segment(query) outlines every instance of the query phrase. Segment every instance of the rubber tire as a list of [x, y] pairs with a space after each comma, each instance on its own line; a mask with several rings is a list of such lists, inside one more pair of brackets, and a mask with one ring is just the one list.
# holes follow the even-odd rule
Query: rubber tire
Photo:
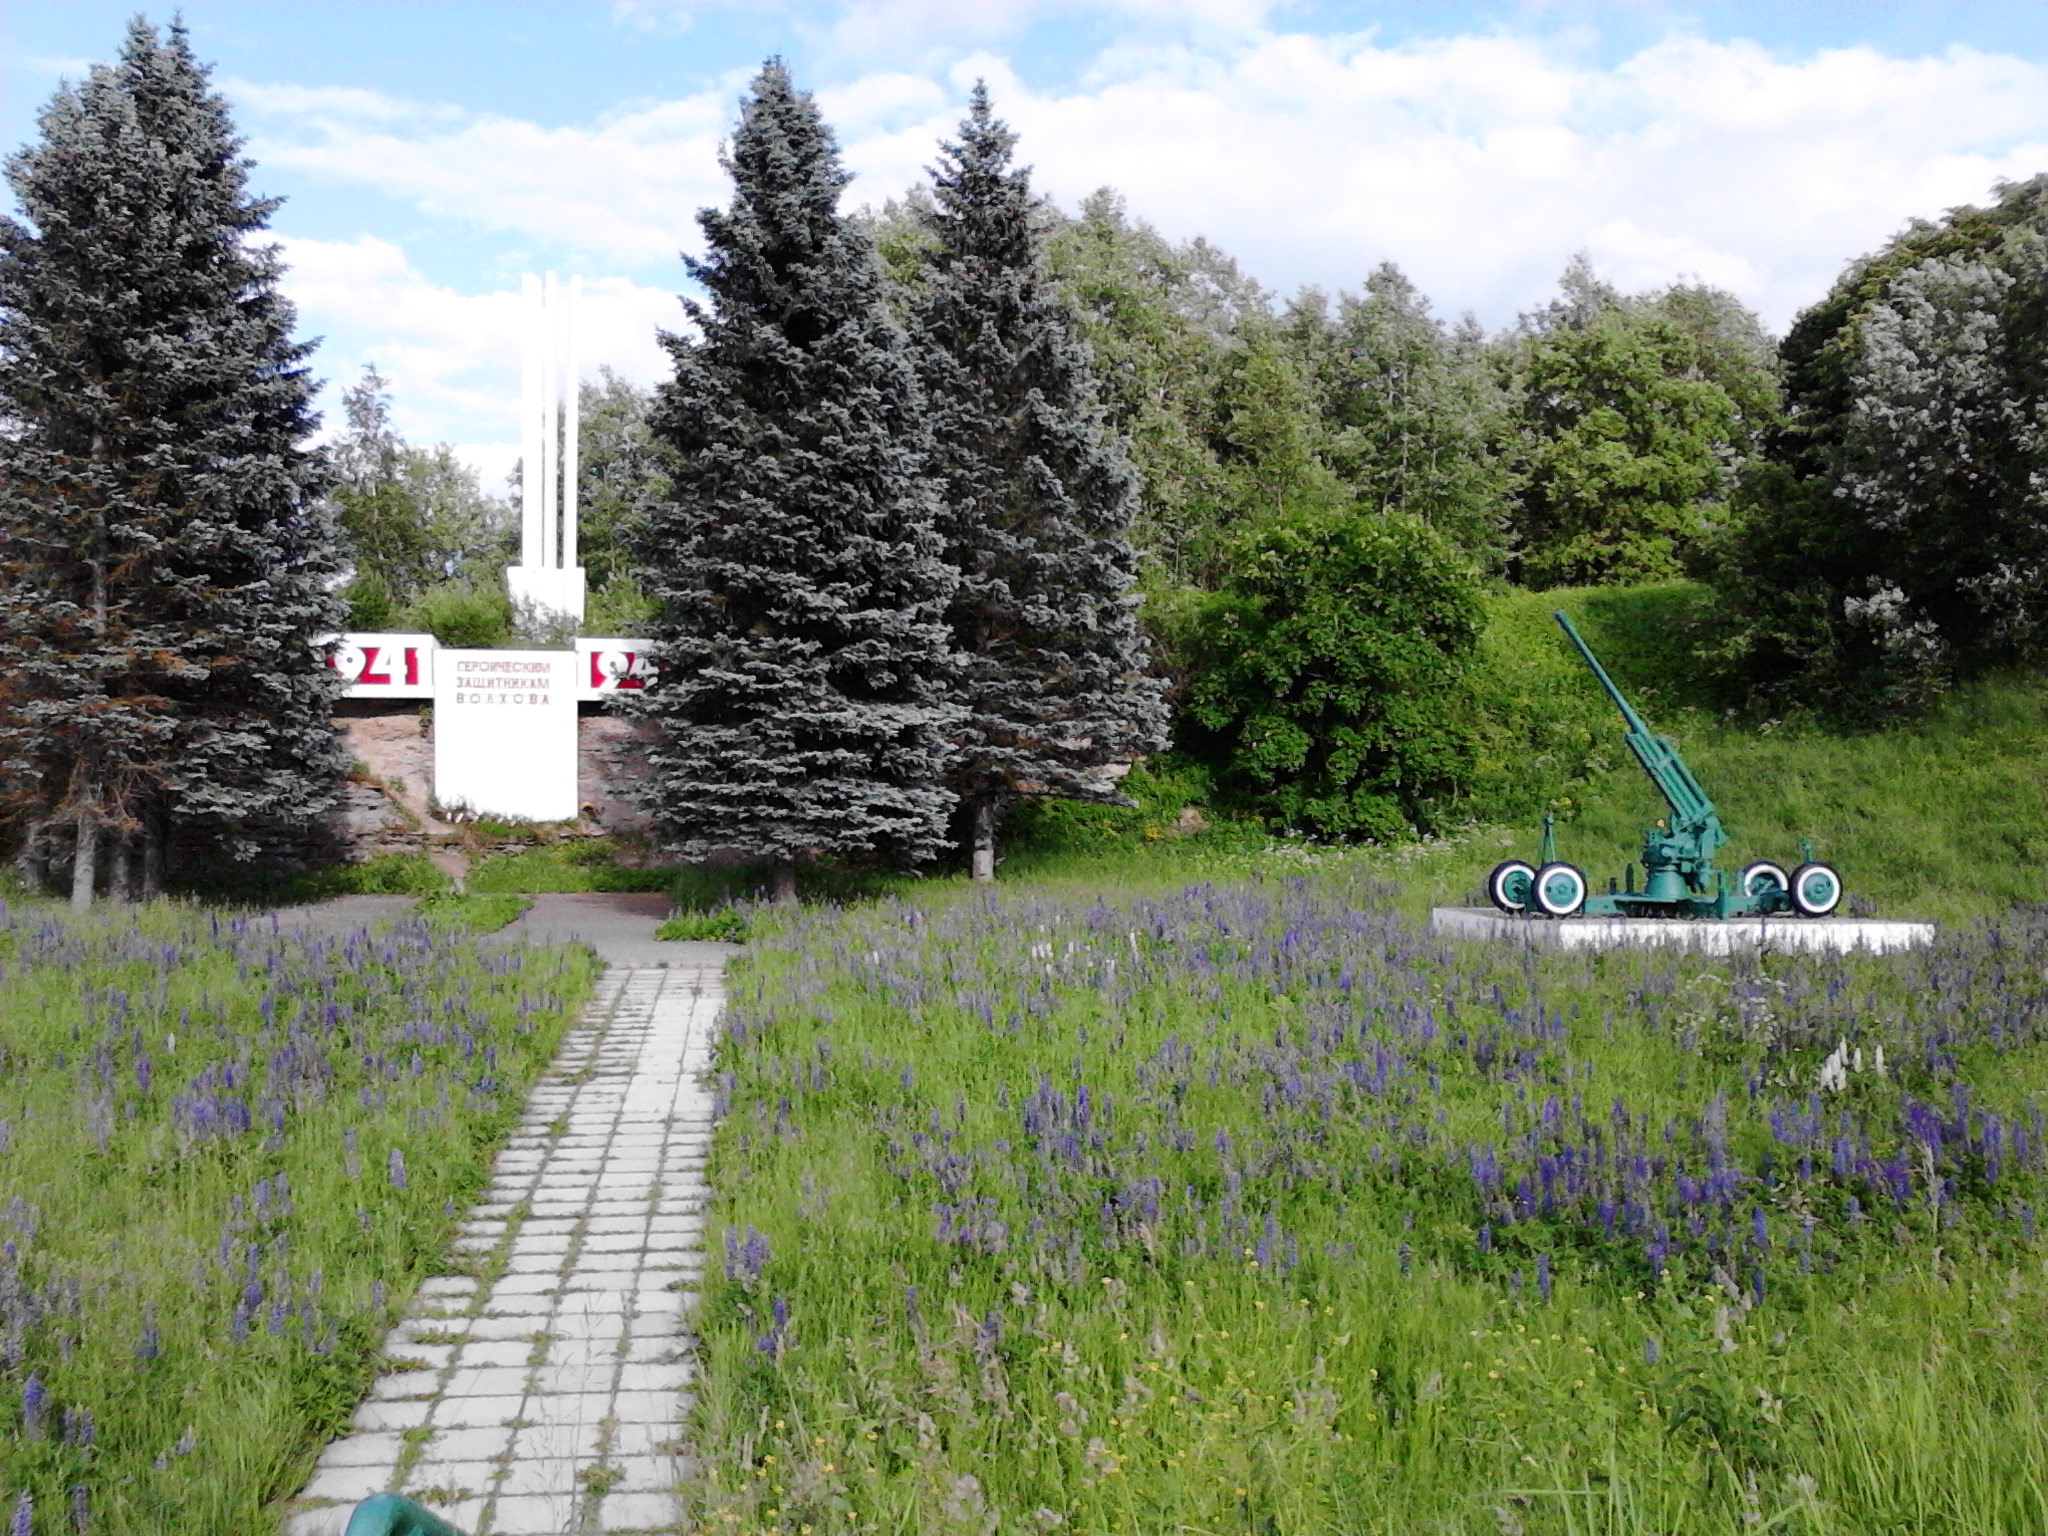
[[[1794, 872], [1789, 893], [1794, 909], [1803, 917], [1824, 917], [1833, 913], [1843, 898], [1843, 883], [1838, 872], [1824, 862], [1802, 863]], [[1832, 894], [1819, 901], [1809, 898], [1806, 889], [1809, 877], [1817, 875], [1824, 876], [1831, 884]]]
[[1789, 894], [1792, 882], [1783, 868], [1768, 860], [1760, 860], [1743, 867], [1738, 880], [1738, 890], [1745, 897], [1755, 897], [1759, 892], [1751, 885], [1755, 877], [1766, 874], [1773, 876], [1776, 888]]
[[[1574, 915], [1583, 909], [1589, 892], [1589, 883], [1583, 871], [1568, 863], [1558, 862], [1544, 865], [1537, 873], [1531, 896], [1534, 905], [1548, 916], [1561, 918]], [[1550, 884], [1560, 877], [1569, 877], [1568, 896], [1562, 898], [1551, 894]]]
[[[1486, 888], [1489, 899], [1500, 910], [1511, 915], [1520, 915], [1527, 910], [1536, 875], [1535, 868], [1522, 860], [1508, 860], [1496, 865], [1487, 878]], [[1506, 885], [1508, 878], [1517, 874], [1523, 877], [1523, 898], [1519, 901], [1514, 900], [1507, 894]]]

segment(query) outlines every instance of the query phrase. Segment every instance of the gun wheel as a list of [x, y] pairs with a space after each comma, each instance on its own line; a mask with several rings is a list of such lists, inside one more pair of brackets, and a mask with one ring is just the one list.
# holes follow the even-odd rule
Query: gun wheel
[[1486, 881], [1487, 896], [1499, 910], [1509, 914], [1521, 914], [1529, 905], [1536, 876], [1535, 868], [1521, 860], [1509, 860], [1496, 865]]
[[1744, 897], [1754, 898], [1773, 888], [1785, 892], [1790, 892], [1792, 882], [1784, 869], [1771, 861], [1756, 861], [1744, 867], [1739, 876], [1739, 890]]
[[1823, 917], [1834, 912], [1843, 897], [1843, 886], [1839, 873], [1826, 863], [1810, 862], [1801, 865], [1794, 871], [1789, 890], [1793, 906], [1804, 917]]
[[1535, 905], [1546, 914], [1553, 917], [1566, 917], [1576, 914], [1584, 907], [1588, 892], [1587, 878], [1581, 870], [1567, 863], [1558, 862], [1544, 865], [1536, 874], [1532, 895]]

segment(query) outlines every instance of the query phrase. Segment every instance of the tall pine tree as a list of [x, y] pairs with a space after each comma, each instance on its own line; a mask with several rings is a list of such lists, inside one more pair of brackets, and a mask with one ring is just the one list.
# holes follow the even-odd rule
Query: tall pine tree
[[664, 336], [676, 374], [660, 391], [652, 426], [677, 451], [672, 484], [648, 509], [641, 537], [641, 582], [658, 607], [653, 658], [662, 671], [643, 706], [657, 727], [649, 800], [669, 843], [687, 856], [734, 848], [773, 860], [778, 898], [794, 899], [797, 862], [817, 854], [877, 853], [914, 865], [939, 851], [953, 798], [943, 782], [955, 709], [947, 700], [953, 663], [943, 614], [954, 583], [940, 556], [923, 397], [902, 335], [889, 317], [882, 271], [869, 242], [836, 208], [849, 176], [810, 96], [795, 89], [782, 62], [771, 59], [753, 83], [723, 161], [735, 185], [730, 208], [700, 212], [708, 254], [686, 263], [709, 303], [684, 302], [698, 334]]
[[993, 117], [985, 87], [978, 84], [958, 142], [941, 146], [924, 287], [913, 315], [937, 447], [946, 555], [960, 581], [947, 615], [964, 670], [957, 692], [968, 711], [949, 778], [970, 813], [973, 878], [993, 879], [997, 828], [1003, 807], [1024, 796], [1120, 800], [1106, 770], [1164, 742], [1162, 685], [1146, 673], [1147, 650], [1137, 622], [1131, 530], [1139, 505], [1139, 479], [1098, 402], [1089, 353], [1045, 269], [1039, 212], [1025, 168], [1012, 167], [1015, 134]]
[[280, 259], [257, 239], [277, 204], [248, 195], [240, 141], [179, 25], [164, 38], [136, 19], [116, 62], [59, 91], [41, 117], [41, 140], [11, 158], [5, 171], [25, 220], [0, 219], [0, 533], [0, 762], [33, 841], [71, 848], [73, 904], [89, 903], [103, 863], [111, 890], [126, 895], [137, 852], [145, 890], [160, 886], [170, 833], [245, 857], [304, 824], [330, 804], [345, 763], [331, 727], [332, 686], [311, 645], [341, 617], [331, 590], [338, 539], [320, 499], [322, 464], [303, 444], [316, 423], [291, 306], [277, 293]]

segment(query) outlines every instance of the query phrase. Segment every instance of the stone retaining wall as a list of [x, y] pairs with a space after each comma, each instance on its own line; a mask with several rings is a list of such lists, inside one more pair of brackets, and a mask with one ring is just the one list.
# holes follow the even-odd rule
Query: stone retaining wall
[[[335, 829], [354, 859], [425, 850], [436, 836], [452, 834], [460, 828], [440, 818], [433, 800], [432, 709], [416, 703], [345, 701], [336, 709], [336, 723], [349, 756], [359, 768], [347, 785]], [[578, 721], [578, 798], [584, 814], [568, 834], [590, 836], [643, 832], [649, 824], [634, 795], [646, 772], [646, 728], [636, 721], [604, 712], [600, 705], [581, 708]]]

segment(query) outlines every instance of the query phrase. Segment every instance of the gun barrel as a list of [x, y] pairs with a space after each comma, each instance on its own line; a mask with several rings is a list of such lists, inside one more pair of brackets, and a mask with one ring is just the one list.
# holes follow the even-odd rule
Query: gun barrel
[[1631, 731], [1639, 734], [1649, 741], [1655, 741], [1654, 734], [1613, 681], [1564, 611], [1554, 609], [1554, 617], [1578, 651], [1604, 690], [1623, 716]]
[[1554, 616], [1623, 717], [1628, 729], [1625, 740], [1648, 776], [1666, 800], [1674, 816], [1674, 832], [1682, 825], [1695, 829], [1717, 847], [1723, 838], [1715, 808], [1672, 742], [1657, 736], [1624, 696], [1563, 610], [1554, 610]]

